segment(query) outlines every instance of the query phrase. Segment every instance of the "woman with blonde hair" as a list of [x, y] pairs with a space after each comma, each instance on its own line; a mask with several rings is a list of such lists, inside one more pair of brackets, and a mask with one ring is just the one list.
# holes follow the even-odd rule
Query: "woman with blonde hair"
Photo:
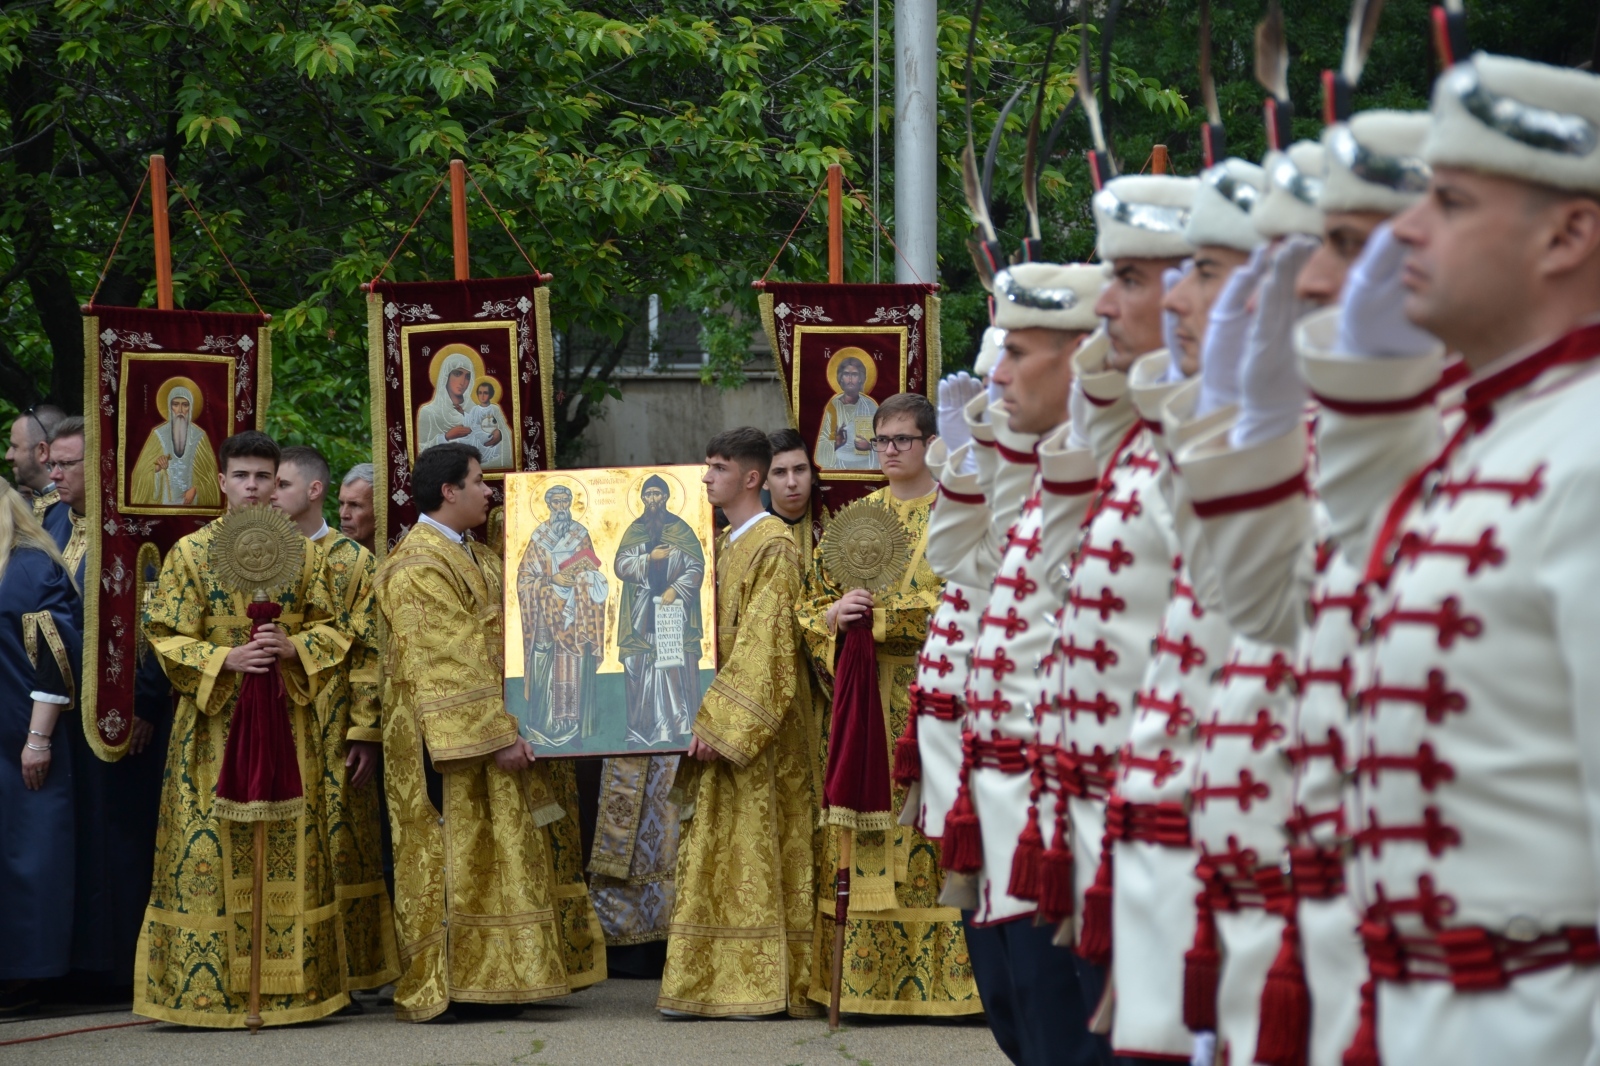
[[71, 745], [55, 742], [60, 719], [73, 708], [81, 643], [74, 617], [78, 592], [55, 543], [11, 484], [0, 480], [0, 901], [0, 945], [0, 1016], [20, 1010], [33, 1001], [33, 982], [65, 974], [69, 969], [74, 910], [74, 827]]

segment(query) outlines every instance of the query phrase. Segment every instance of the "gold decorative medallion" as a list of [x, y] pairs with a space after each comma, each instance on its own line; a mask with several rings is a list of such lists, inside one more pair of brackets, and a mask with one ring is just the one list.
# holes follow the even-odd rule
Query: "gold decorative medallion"
[[901, 578], [910, 561], [910, 544], [905, 528], [888, 507], [867, 498], [850, 503], [831, 518], [820, 541], [823, 569], [830, 581], [842, 589], [864, 588], [872, 592], [883, 591]]
[[307, 541], [287, 515], [263, 504], [233, 510], [217, 521], [217, 534], [210, 553], [219, 583], [234, 591], [248, 595], [255, 592], [273, 593], [287, 586], [298, 576], [303, 564]]

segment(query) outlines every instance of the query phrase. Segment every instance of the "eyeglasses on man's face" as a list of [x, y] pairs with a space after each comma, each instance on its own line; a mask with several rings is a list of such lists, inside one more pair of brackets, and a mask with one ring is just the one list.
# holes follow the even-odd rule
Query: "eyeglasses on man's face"
[[82, 464], [85, 460], [81, 458], [76, 460], [60, 461], [49, 461], [42, 464], [48, 472], [64, 471], [74, 466]]
[[892, 436], [878, 436], [871, 438], [870, 443], [876, 452], [901, 452], [909, 450], [914, 443], [924, 442], [929, 438], [924, 435], [896, 435]]

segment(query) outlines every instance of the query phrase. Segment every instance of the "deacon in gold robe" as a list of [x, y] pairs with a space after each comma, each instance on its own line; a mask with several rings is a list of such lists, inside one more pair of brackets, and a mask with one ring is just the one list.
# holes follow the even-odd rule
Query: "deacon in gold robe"
[[[144, 1016], [197, 1027], [243, 1028], [246, 1015], [252, 917], [253, 825], [221, 819], [214, 808], [225, 743], [243, 673], [277, 669], [284, 679], [305, 804], [296, 818], [267, 822], [261, 1016], [267, 1026], [314, 1020], [347, 1006], [332, 855], [327, 831], [323, 739], [312, 701], [346, 654], [350, 641], [334, 628], [340, 608], [326, 582], [323, 552], [308, 544], [300, 576], [274, 597], [285, 612], [262, 634], [252, 637], [245, 596], [219, 584], [212, 550], [217, 528], [212, 523], [183, 538], [170, 550], [145, 613], [143, 629], [180, 701], [175, 713], [162, 790], [153, 882], [136, 955], [133, 1011]], [[221, 491], [231, 509], [266, 504], [274, 487], [280, 449], [266, 434], [250, 431], [227, 439], [221, 449]]]
[[796, 647], [792, 613], [800, 588], [800, 558], [785, 526], [761, 508], [760, 491], [772, 453], [765, 433], [748, 427], [721, 433], [708, 444], [706, 484], [712, 505], [721, 507], [731, 523], [717, 545], [718, 673], [695, 716], [690, 752], [681, 760], [676, 791], [683, 796], [684, 820], [678, 849], [677, 892], [658, 1007], [668, 1016], [749, 1017], [782, 1012], [807, 1017], [814, 915], [812, 831], [814, 753], [805, 703], [796, 699]]
[[272, 500], [324, 554], [328, 584], [339, 612], [333, 626], [352, 642], [344, 661], [330, 673], [314, 704], [323, 735], [325, 806], [344, 951], [346, 990], [375, 989], [396, 979], [400, 973], [389, 893], [383, 876], [378, 771], [382, 741], [379, 676], [382, 654], [373, 589], [377, 566], [374, 556], [355, 541], [331, 531], [322, 514], [331, 474], [326, 460], [314, 447], [294, 446], [283, 449]]
[[384, 704], [384, 774], [395, 852], [395, 912], [403, 972], [394, 993], [397, 1019], [424, 1022], [456, 1004], [526, 1003], [568, 994], [605, 977], [604, 941], [583, 884], [574, 825], [575, 782], [568, 766], [553, 774], [537, 762], [504, 704], [503, 577], [500, 558], [462, 535], [486, 520], [490, 495], [474, 448], [448, 442], [423, 451], [412, 470], [412, 489], [422, 514], [377, 572], [376, 595], [385, 635]]
[[[913, 827], [898, 825], [887, 831], [854, 831], [849, 915], [846, 930], [841, 1008], [845, 1013], [951, 1016], [982, 1012], [958, 909], [938, 905], [943, 878], [938, 847]], [[875, 447], [890, 484], [867, 497], [889, 507], [905, 527], [914, 552], [906, 573], [890, 592], [877, 595], [835, 587], [824, 574], [819, 551], [814, 557], [805, 600], [796, 612], [817, 672], [831, 680], [844, 627], [870, 624], [876, 645], [880, 690], [886, 715], [890, 753], [910, 714], [909, 687], [916, 675], [916, 660], [942, 592], [941, 582], [924, 560], [929, 512], [936, 488], [926, 463], [926, 450], [937, 429], [937, 411], [924, 396], [902, 392], [884, 401], [877, 413]], [[828, 1003], [830, 990], [824, 960], [830, 960], [834, 928], [834, 872], [839, 860], [839, 829], [830, 826], [820, 867], [814, 957], [820, 961], [809, 992], [814, 1002]], [[906, 789], [894, 784], [890, 811], [902, 810]]]

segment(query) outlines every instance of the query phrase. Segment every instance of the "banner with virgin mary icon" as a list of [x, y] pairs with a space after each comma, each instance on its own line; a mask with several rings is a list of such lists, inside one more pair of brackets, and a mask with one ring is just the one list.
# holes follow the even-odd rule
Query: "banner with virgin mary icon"
[[420, 453], [437, 444], [459, 441], [478, 449], [485, 478], [495, 493], [487, 526], [476, 531], [477, 538], [499, 549], [504, 531], [504, 479], [509, 472], [546, 470], [554, 465], [553, 374], [548, 291], [535, 276], [431, 282], [375, 282], [369, 294], [369, 372], [371, 381], [375, 519], [382, 549], [394, 543], [419, 517], [409, 484], [412, 465]]
[[131, 738], [136, 674], [150, 652], [139, 623], [146, 596], [153, 591], [164, 556], [179, 539], [224, 513], [216, 455], [224, 440], [235, 433], [263, 427], [271, 387], [269, 330], [265, 316], [89, 305], [85, 311], [85, 517], [84, 574], [99, 576], [83, 587], [84, 631], [81, 704], [87, 740], [100, 758], [113, 762], [124, 754]]
[[759, 300], [761, 315], [785, 392], [790, 422], [806, 441], [827, 510], [833, 512], [885, 483], [872, 444], [874, 416], [881, 401], [899, 392], [921, 392], [935, 400], [940, 369], [939, 302], [932, 284], [842, 284], [766, 282]]

